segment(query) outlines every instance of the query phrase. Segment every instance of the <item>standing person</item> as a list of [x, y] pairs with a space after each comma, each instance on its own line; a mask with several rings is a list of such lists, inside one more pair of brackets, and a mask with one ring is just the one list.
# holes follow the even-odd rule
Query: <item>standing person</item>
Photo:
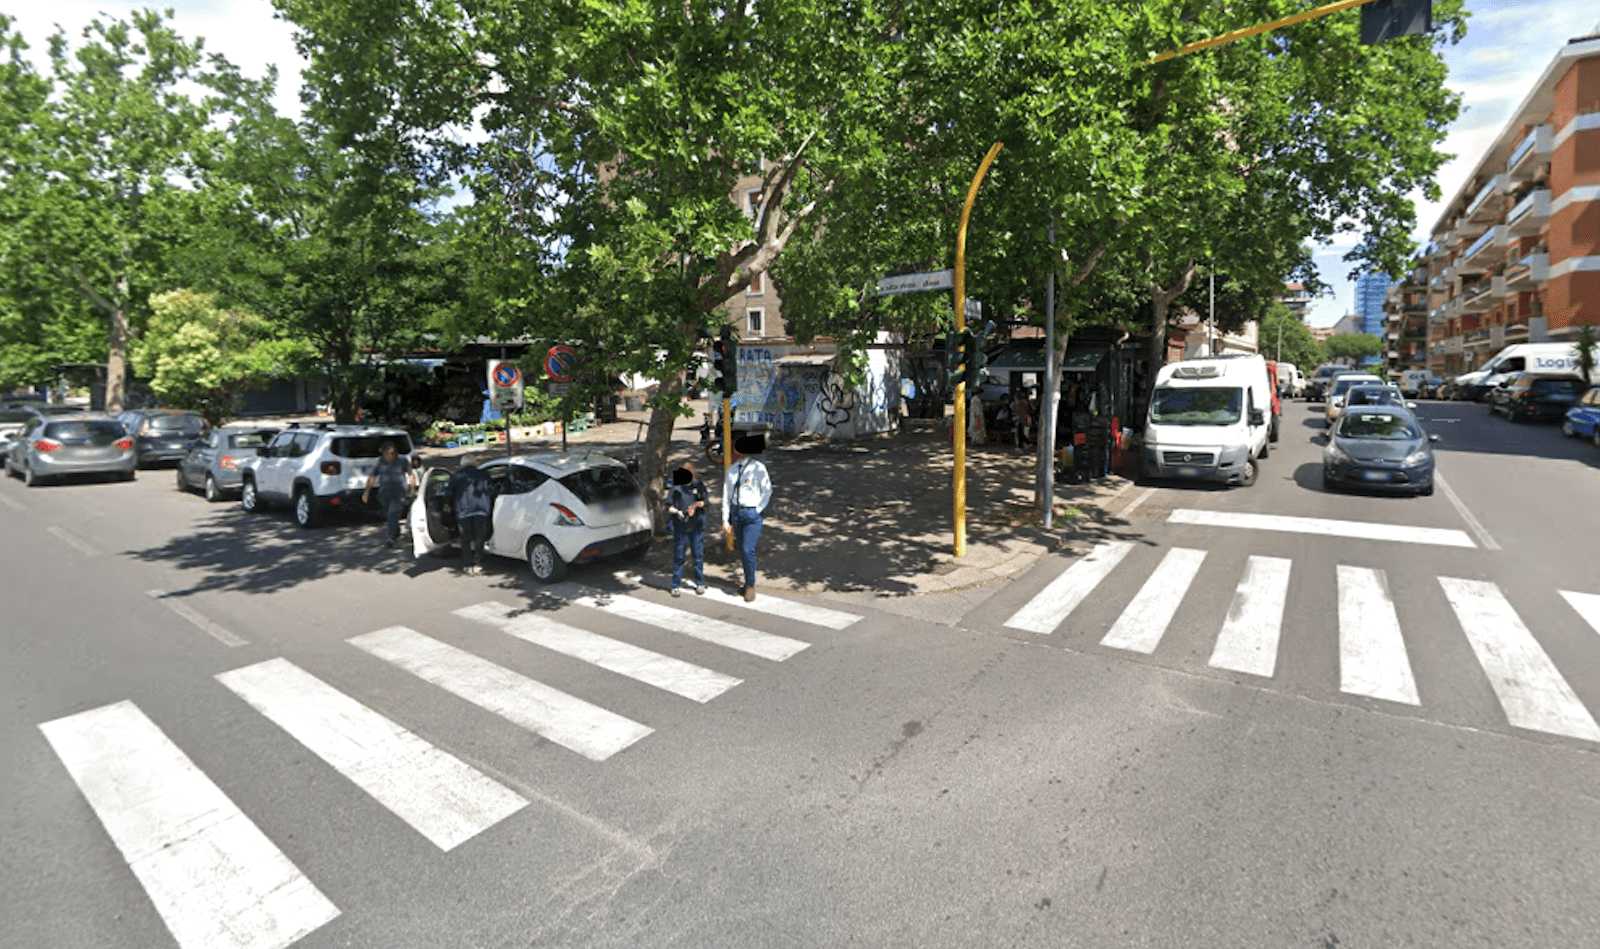
[[1019, 390], [1013, 406], [1016, 426], [1016, 444], [1019, 449], [1026, 449], [1029, 443], [1030, 433], [1032, 426], [1032, 412], [1027, 390]]
[[475, 465], [467, 464], [451, 476], [449, 484], [450, 498], [455, 512], [463, 561], [462, 572], [469, 575], [481, 574], [484, 549], [491, 534], [493, 503], [498, 491], [494, 480]]
[[387, 442], [382, 445], [381, 455], [369, 477], [362, 496], [363, 504], [369, 503], [373, 485], [378, 485], [380, 504], [387, 518], [387, 535], [385, 545], [392, 548], [398, 543], [401, 520], [404, 514], [406, 503], [415, 485], [413, 470], [409, 460], [400, 458], [394, 442]]
[[704, 574], [704, 535], [708, 495], [704, 484], [696, 479], [693, 464], [687, 462], [673, 474], [673, 485], [667, 497], [667, 511], [674, 540], [672, 581], [669, 592], [674, 597], [680, 596], [680, 586], [688, 554], [692, 554], [697, 595], [706, 593]]
[[757, 566], [756, 547], [763, 524], [763, 513], [771, 498], [772, 484], [766, 467], [758, 458], [748, 457], [761, 454], [765, 447], [765, 436], [761, 434], [743, 435], [735, 441], [733, 452], [736, 460], [728, 469], [723, 485], [722, 511], [725, 534], [734, 538], [742, 562], [744, 583], [741, 592], [746, 601], [754, 601]]
[[981, 392], [981, 387], [974, 387], [968, 397], [968, 417], [967, 432], [969, 443], [973, 445], [980, 445], [986, 443], [985, 419], [983, 402]]

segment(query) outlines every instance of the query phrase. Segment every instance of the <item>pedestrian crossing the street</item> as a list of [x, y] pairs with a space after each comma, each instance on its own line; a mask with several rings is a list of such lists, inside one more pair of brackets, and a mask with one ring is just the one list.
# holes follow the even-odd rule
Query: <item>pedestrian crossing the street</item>
[[[1440, 576], [1438, 584], [1507, 721], [1513, 727], [1600, 743], [1600, 726], [1495, 583]], [[1336, 588], [1339, 688], [1340, 692], [1417, 707], [1423, 704], [1385, 570], [1338, 564], [1331, 581]], [[1293, 580], [1300, 575], [1296, 564], [1288, 558], [1248, 556], [1206, 662], [1211, 667], [1270, 680], [1278, 673], [1279, 649]], [[1207, 560], [1207, 552], [1186, 548], [1169, 549], [1098, 643], [1104, 647], [1148, 655], [1156, 653]], [[1124, 565], [1133, 545], [1118, 541], [1097, 545], [1013, 612], [1004, 627], [1042, 635], [1052, 635]], [[1600, 594], [1558, 591], [1567, 604], [1595, 632], [1600, 634]], [[1600, 636], [1589, 644], [1600, 653]], [[1302, 584], [1321, 579], [1300, 577]]]
[[[43, 734], [140, 883], [180, 949], [282, 949], [338, 916], [340, 911], [144, 711], [130, 701], [122, 701], [40, 724]], [[275, 724], [288, 738], [312, 752], [351, 788], [381, 805], [442, 851], [451, 851], [526, 807], [530, 800], [340, 688], [282, 657], [224, 672], [215, 678], [249, 709]], [[505, 633], [531, 649], [547, 650], [605, 671], [625, 687], [634, 685], [685, 699], [685, 710], [715, 700], [745, 680], [671, 656], [686, 637], [777, 664], [803, 651], [810, 643], [653, 602], [634, 591], [576, 598], [556, 617], [491, 601], [454, 610], [455, 617]], [[603, 762], [655, 733], [655, 728], [445, 641], [448, 632], [395, 626], [352, 637], [350, 646], [592, 762]], [[809, 604], [781, 605], [783, 598], [763, 597], [769, 608], [748, 614], [839, 631], [861, 617]], [[655, 640], [658, 651], [582, 628], [595, 609]]]

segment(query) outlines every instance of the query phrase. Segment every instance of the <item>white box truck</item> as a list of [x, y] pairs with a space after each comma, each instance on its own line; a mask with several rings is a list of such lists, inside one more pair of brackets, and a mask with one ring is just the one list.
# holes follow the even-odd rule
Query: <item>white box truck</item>
[[1570, 343], [1526, 343], [1507, 346], [1475, 371], [1458, 376], [1454, 379], [1454, 398], [1480, 400], [1511, 373], [1524, 371], [1581, 373], [1577, 345]]
[[1147, 478], [1179, 478], [1217, 481], [1244, 486], [1254, 485], [1258, 472], [1258, 459], [1267, 457], [1272, 394], [1265, 361], [1260, 355], [1185, 360], [1163, 366], [1158, 373], [1144, 429], [1142, 471]]

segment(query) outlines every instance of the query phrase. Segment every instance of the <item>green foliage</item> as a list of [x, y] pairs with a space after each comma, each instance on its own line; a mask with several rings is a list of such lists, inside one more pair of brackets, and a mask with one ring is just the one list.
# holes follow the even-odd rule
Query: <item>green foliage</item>
[[1358, 363], [1362, 359], [1379, 356], [1382, 351], [1382, 340], [1373, 334], [1337, 334], [1328, 338], [1323, 344], [1323, 349], [1328, 358], [1336, 360], [1342, 359]]
[[1259, 329], [1259, 351], [1269, 359], [1291, 363], [1307, 374], [1323, 362], [1323, 348], [1316, 340], [1306, 325], [1293, 315], [1287, 307], [1281, 304], [1273, 304], [1267, 310], [1261, 321]]
[[235, 413], [244, 392], [272, 377], [291, 374], [307, 366], [316, 355], [300, 341], [275, 339], [270, 324], [252, 313], [220, 308], [214, 295], [178, 290], [152, 296], [148, 331], [132, 350], [132, 364], [164, 402], [201, 410], [213, 424], [220, 424]]
[[1587, 323], [1579, 326], [1575, 341], [1578, 352], [1579, 369], [1586, 380], [1593, 384], [1600, 382], [1596, 375], [1597, 358], [1600, 358], [1600, 342], [1597, 338], [1595, 324]]

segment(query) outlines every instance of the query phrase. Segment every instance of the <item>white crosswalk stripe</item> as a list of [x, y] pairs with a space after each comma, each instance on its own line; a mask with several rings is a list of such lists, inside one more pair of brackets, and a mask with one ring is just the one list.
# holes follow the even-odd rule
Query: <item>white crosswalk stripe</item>
[[1259, 556], [1250, 556], [1209, 663], [1213, 667], [1265, 677], [1273, 676], [1286, 601], [1292, 562], [1288, 559]]
[[652, 733], [652, 729], [406, 627], [393, 627], [353, 638], [348, 642], [472, 703], [493, 712], [553, 742], [596, 761], [604, 760]]
[[1175, 547], [1168, 552], [1129, 606], [1101, 641], [1102, 645], [1148, 654], [1154, 652], [1188, 590], [1206, 555], [1204, 551]]
[[517, 638], [702, 703], [718, 696], [740, 683], [739, 679], [565, 624], [536, 613], [521, 613], [507, 605], [491, 601], [456, 610], [456, 615], [498, 628]]
[[1413, 705], [1421, 705], [1385, 574], [1379, 570], [1340, 565], [1338, 569], [1338, 613], [1340, 629], [1341, 691]]
[[215, 678], [443, 850], [448, 851], [525, 806], [525, 799], [282, 658], [220, 674]]
[[41, 724], [45, 735], [146, 892], [179, 946], [185, 949], [282, 949], [339, 915], [339, 910], [136, 705], [125, 701]]
[[628, 595], [580, 596], [571, 602], [581, 606], [603, 611], [739, 651], [776, 661], [783, 661], [808, 647], [808, 643], [760, 631], [666, 606]]
[[708, 586], [705, 599], [723, 605], [727, 605], [836, 630], [843, 630], [860, 620], [861, 616], [815, 605], [763, 594], [750, 601], [727, 593], [719, 588]]
[[1498, 588], [1493, 583], [1440, 576], [1439, 581], [1512, 726], [1600, 742], [1600, 728]]
[[1600, 595], [1580, 593], [1569, 591], [1559, 591], [1561, 595], [1569, 604], [1596, 632], [1600, 634]]
[[1037, 595], [1005, 621], [1006, 626], [1043, 634], [1052, 633], [1130, 551], [1133, 545], [1128, 542], [1107, 542], [1098, 545], [1049, 584]]

